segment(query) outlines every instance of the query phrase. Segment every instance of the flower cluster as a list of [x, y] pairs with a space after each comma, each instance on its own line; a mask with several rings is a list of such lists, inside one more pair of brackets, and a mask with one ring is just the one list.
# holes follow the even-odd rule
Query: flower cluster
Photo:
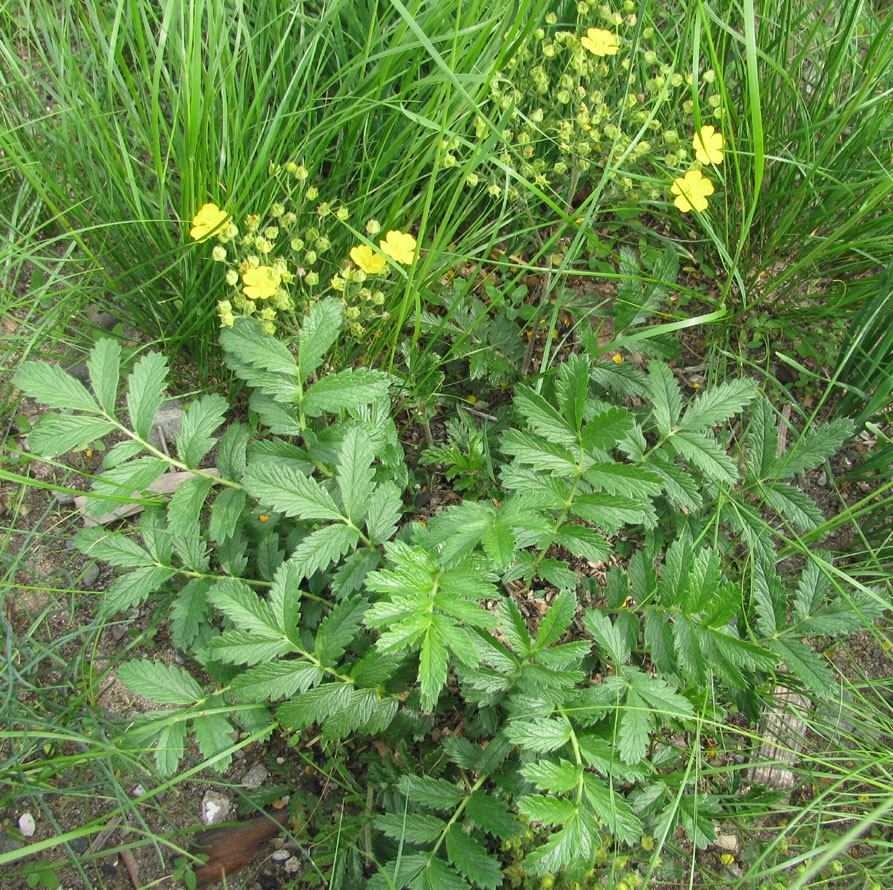
[[[691, 211], [702, 212], [707, 209], [709, 203], [707, 198], [714, 193], [714, 184], [698, 168], [687, 171], [683, 177], [675, 178], [670, 191], [675, 195], [674, 204], [681, 212], [686, 213]], [[720, 165], [724, 159], [724, 139], [721, 133], [716, 131], [714, 127], [705, 124], [694, 136], [692, 145], [695, 151], [697, 161], [704, 165]]]

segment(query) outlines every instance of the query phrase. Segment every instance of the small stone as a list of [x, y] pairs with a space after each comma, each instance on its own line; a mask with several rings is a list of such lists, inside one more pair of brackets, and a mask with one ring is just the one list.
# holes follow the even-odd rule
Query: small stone
[[100, 573], [99, 566], [94, 563], [86, 569], [81, 580], [81, 589], [91, 589], [98, 578]]
[[748, 761], [746, 755], [739, 753], [733, 754], [733, 759], [736, 764], [743, 764]]
[[244, 786], [251, 790], [256, 790], [262, 786], [268, 777], [269, 773], [262, 763], [257, 763], [248, 770], [243, 776], [241, 781]]
[[141, 784], [137, 784], [132, 791], [132, 796], [135, 798], [139, 798], [145, 796], [147, 792], [145, 788]]
[[162, 436], [171, 451], [176, 436], [180, 429], [183, 413], [181, 403], [177, 400], [170, 400], [162, 405], [156, 415], [149, 437], [150, 442], [155, 448], [160, 447]]
[[274, 852], [271, 858], [275, 861], [284, 861], [292, 857], [292, 852], [286, 849], [281, 849]]
[[21, 815], [18, 820], [19, 829], [23, 837], [28, 838], [32, 837], [35, 834], [36, 826], [34, 817], [30, 813], [26, 812]]
[[69, 845], [74, 852], [78, 854], [82, 854], [86, 852], [88, 848], [88, 840], [84, 837], [79, 837], [72, 839], [69, 843]]
[[121, 640], [128, 632], [128, 625], [122, 622], [109, 626], [109, 632], [113, 640], [117, 642]]
[[62, 491], [54, 490], [52, 493], [55, 500], [61, 506], [73, 506], [75, 502], [75, 495], [69, 491]]
[[883, 651], [879, 648], [875, 648], [872, 650], [871, 657], [875, 660], [881, 660], [884, 655]]
[[67, 372], [76, 379], [85, 384], [89, 382], [89, 371], [87, 362], [82, 360], [77, 362], [66, 368]]
[[298, 856], [291, 856], [285, 863], [284, 869], [287, 873], [292, 874], [297, 873], [301, 868], [301, 862]]
[[721, 849], [733, 852], [738, 849], [738, 840], [735, 835], [727, 834], [718, 834], [714, 842], [715, 846]]
[[210, 789], [204, 796], [202, 800], [201, 821], [206, 826], [218, 824], [227, 820], [232, 806], [231, 800], [219, 792]]

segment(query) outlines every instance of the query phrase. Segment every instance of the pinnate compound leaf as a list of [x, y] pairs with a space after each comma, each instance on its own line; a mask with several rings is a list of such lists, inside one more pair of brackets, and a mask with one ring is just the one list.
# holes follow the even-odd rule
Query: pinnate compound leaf
[[752, 381], [745, 379], [736, 379], [727, 381], [704, 390], [698, 396], [686, 409], [677, 429], [696, 432], [707, 430], [740, 412], [757, 397], [758, 392]]
[[120, 370], [120, 343], [113, 337], [103, 337], [97, 341], [91, 352], [87, 364], [92, 388], [102, 408], [108, 416], [114, 416], [115, 412]]
[[659, 495], [662, 490], [662, 479], [657, 473], [644, 467], [618, 463], [599, 463], [591, 466], [583, 476], [596, 491], [603, 491], [613, 495], [618, 495], [633, 499], [641, 499]]
[[592, 773], [587, 773], [584, 778], [584, 787], [586, 798], [595, 814], [606, 824], [612, 835], [623, 843], [632, 846], [638, 842], [642, 834], [642, 823], [632, 810], [626, 800], [615, 791], [610, 784]]
[[766, 642], [767, 647], [773, 651], [786, 665], [789, 672], [820, 700], [832, 699], [839, 694], [839, 685], [831, 673], [827, 662], [823, 657], [806, 646], [801, 641], [780, 637]]
[[438, 697], [446, 682], [447, 676], [447, 651], [440, 633], [430, 624], [423, 635], [419, 661], [419, 679], [422, 697], [422, 707], [428, 710], [432, 710], [436, 704]]
[[224, 488], [217, 496], [212, 504], [209, 527], [209, 536], [212, 541], [219, 544], [234, 534], [245, 507], [246, 495], [243, 489]]
[[247, 465], [246, 455], [250, 432], [246, 425], [236, 422], [229, 425], [220, 441], [217, 454], [217, 467], [224, 478], [234, 481], [241, 481]]
[[150, 352], [139, 359], [128, 377], [127, 388], [127, 402], [132, 428], [141, 439], [148, 440], [151, 434], [156, 415], [161, 405], [168, 369], [165, 357], [156, 352]]
[[334, 374], [329, 374], [310, 386], [306, 391], [301, 404], [305, 414], [310, 417], [317, 417], [326, 412], [336, 413], [342, 410], [356, 410], [386, 397], [388, 390], [388, 376], [381, 371], [349, 368]]
[[590, 451], [594, 450], [607, 451], [615, 447], [635, 425], [634, 417], [626, 408], [612, 407], [597, 414], [586, 423], [581, 434], [584, 448]]
[[547, 797], [542, 795], [531, 795], [519, 799], [517, 805], [518, 811], [533, 821], [540, 822], [546, 825], [561, 825], [573, 818], [577, 810], [573, 802], [563, 798]]
[[376, 486], [369, 498], [365, 519], [366, 533], [374, 545], [379, 545], [390, 539], [396, 531], [397, 525], [402, 515], [402, 503], [398, 486], [391, 482], [386, 482]]
[[317, 686], [302, 693], [284, 704], [277, 709], [276, 716], [287, 729], [304, 729], [316, 723], [322, 724], [330, 715], [350, 706], [354, 690], [351, 685], [337, 681]]
[[562, 365], [555, 386], [561, 411], [575, 433], [581, 429], [589, 388], [591, 362], [587, 356], [576, 353], [572, 353]]
[[481, 887], [487, 890], [495, 890], [501, 885], [503, 876], [497, 860], [488, 854], [482, 845], [463, 831], [461, 825], [453, 824], [446, 838], [446, 848], [448, 857], [457, 870], [476, 887]]
[[[233, 745], [233, 726], [221, 713], [204, 713], [193, 718], [192, 725], [196, 742], [203, 757], [207, 760], [211, 759], [225, 751]], [[232, 763], [232, 752], [216, 760], [213, 765], [215, 770], [223, 773]]]
[[819, 527], [824, 520], [821, 510], [808, 494], [800, 489], [782, 482], [773, 482], [763, 487], [762, 492], [765, 499], [780, 515], [796, 526], [803, 532], [811, 531]]
[[583, 622], [598, 644], [602, 651], [608, 653], [616, 665], [622, 665], [627, 662], [631, 654], [628, 640], [620, 633], [608, 617], [596, 609], [587, 609], [583, 616]]
[[41, 417], [28, 435], [28, 447], [34, 453], [49, 457], [61, 454], [74, 449], [82, 449], [116, 429], [115, 424], [98, 417], [83, 415], [70, 415], [48, 414]]
[[157, 769], [162, 776], [170, 776], [175, 772], [183, 755], [186, 737], [186, 721], [178, 720], [171, 714], [170, 722], [162, 727], [157, 738], [154, 757]]
[[192, 704], [204, 695], [202, 688], [192, 676], [185, 671], [175, 666], [152, 662], [146, 659], [123, 662], [118, 671], [118, 679], [131, 691], [158, 704], [185, 705]]
[[217, 394], [209, 394], [192, 403], [183, 413], [180, 429], [176, 436], [176, 445], [180, 460], [190, 468], [196, 468], [215, 443], [213, 434], [223, 422], [228, 406], [227, 400]]
[[343, 307], [338, 299], [328, 298], [319, 301], [312, 307], [303, 322], [298, 340], [299, 345], [298, 354], [299, 376], [304, 382], [320, 364], [324, 355], [334, 343], [339, 333], [342, 321]]
[[118, 568], [131, 568], [154, 565], [155, 561], [148, 551], [141, 546], [137, 541], [121, 532], [110, 532], [107, 528], [96, 526], [79, 529], [75, 534], [73, 542], [80, 552], [93, 558], [102, 560]]
[[207, 593], [213, 583], [211, 579], [201, 578], [193, 578], [177, 594], [171, 606], [170, 615], [171, 635], [174, 645], [183, 650], [189, 649], [197, 638], [201, 628], [209, 619], [211, 611], [207, 598]]
[[70, 409], [84, 411], [94, 414], [99, 413], [99, 405], [83, 384], [60, 367], [43, 362], [27, 361], [20, 366], [13, 379], [13, 385], [19, 388], [28, 396], [57, 410], [66, 410]]
[[261, 502], [290, 517], [319, 521], [343, 521], [344, 519], [331, 496], [315, 478], [301, 474], [291, 466], [253, 462], [248, 469], [242, 482], [249, 494]]
[[[229, 629], [210, 641], [209, 646], [216, 660], [226, 663], [251, 665], [269, 661], [292, 650], [294, 646], [287, 640], [281, 639], [266, 638], [250, 632], [236, 629]], [[235, 677], [234, 684], [245, 678], [246, 672]]]
[[516, 603], [511, 598], [504, 598], [498, 603], [499, 626], [502, 634], [517, 655], [525, 657], [533, 651], [533, 646], [527, 625]]

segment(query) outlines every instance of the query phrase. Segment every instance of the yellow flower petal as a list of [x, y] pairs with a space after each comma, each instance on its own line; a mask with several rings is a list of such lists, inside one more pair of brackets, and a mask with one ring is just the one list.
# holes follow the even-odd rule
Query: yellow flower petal
[[397, 262], [409, 266], [413, 261], [417, 241], [411, 234], [403, 233], [398, 230], [389, 230], [386, 235], [385, 239], [380, 241], [379, 245], [382, 252]]
[[616, 35], [609, 31], [602, 29], [594, 28], [590, 28], [585, 35], [580, 40], [583, 47], [598, 56], [603, 56], [616, 54], [619, 49], [619, 43]]
[[704, 125], [694, 137], [693, 146], [696, 152], [697, 160], [704, 165], [713, 164], [722, 164], [724, 157], [724, 139], [721, 133], [716, 131], [714, 126]]
[[278, 289], [281, 282], [281, 275], [269, 266], [262, 265], [254, 268], [249, 268], [242, 276], [244, 295], [252, 300], [265, 300], [274, 295]]
[[225, 223], [229, 221], [230, 215], [213, 203], [206, 203], [199, 210], [192, 220], [192, 227], [189, 234], [195, 241], [204, 241], [214, 233], [220, 230]]
[[375, 252], [366, 244], [356, 246], [350, 250], [349, 254], [351, 259], [355, 264], [359, 268], [367, 274], [380, 274], [387, 264], [386, 258], [380, 254]]
[[707, 209], [708, 205], [707, 196], [714, 194], [714, 186], [710, 179], [704, 177], [699, 169], [687, 172], [684, 177], [678, 178], [672, 184], [671, 191], [676, 197], [673, 202], [679, 210], [684, 213], [694, 210], [700, 212]]

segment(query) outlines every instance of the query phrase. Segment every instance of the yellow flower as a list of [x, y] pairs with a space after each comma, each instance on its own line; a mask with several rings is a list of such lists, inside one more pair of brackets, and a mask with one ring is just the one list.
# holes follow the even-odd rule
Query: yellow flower
[[242, 276], [243, 286], [243, 292], [250, 300], [263, 300], [267, 299], [275, 294], [281, 282], [281, 274], [269, 266], [261, 265], [254, 268], [249, 268]]
[[724, 141], [722, 134], [716, 131], [713, 126], [706, 125], [694, 136], [693, 143], [697, 159], [701, 164], [722, 164], [724, 157], [723, 147]]
[[192, 220], [192, 227], [189, 235], [196, 241], [204, 241], [223, 226], [230, 219], [230, 215], [213, 203], [206, 203], [199, 210]]
[[383, 253], [399, 263], [407, 265], [412, 263], [417, 242], [411, 234], [403, 233], [398, 230], [389, 230], [385, 239], [378, 243]]
[[380, 254], [372, 250], [368, 245], [362, 244], [351, 249], [349, 254], [352, 261], [362, 270], [368, 274], [379, 274], [385, 267], [387, 263], [386, 258]]
[[581, 38], [581, 43], [583, 47], [598, 56], [614, 55], [619, 51], [619, 44], [615, 34], [607, 30], [595, 28], [591, 28], [587, 30], [586, 35]]
[[674, 200], [675, 205], [681, 212], [686, 213], [693, 209], [699, 212], [705, 210], [708, 206], [707, 196], [714, 193], [714, 186], [710, 179], [704, 177], [699, 169], [687, 172], [684, 177], [675, 179], [670, 191], [677, 196]]

